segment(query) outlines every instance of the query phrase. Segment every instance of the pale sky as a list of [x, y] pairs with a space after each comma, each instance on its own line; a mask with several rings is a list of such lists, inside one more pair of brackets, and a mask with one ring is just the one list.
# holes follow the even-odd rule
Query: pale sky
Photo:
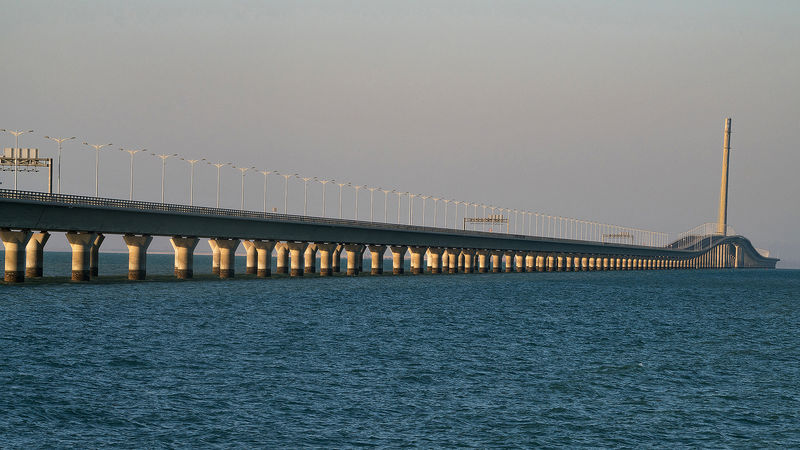
[[[20, 142], [52, 157], [56, 145], [42, 136], [78, 136], [64, 147], [62, 192], [90, 195], [94, 190], [94, 155], [81, 142], [116, 144], [102, 156], [101, 196], [128, 198], [129, 157], [117, 148], [139, 148], [317, 177], [668, 232], [679, 232], [715, 219], [719, 192], [723, 120], [733, 118], [728, 222], [740, 233], [784, 260], [782, 267], [800, 267], [800, 182], [796, 144], [800, 114], [800, 1], [492, 1], [234, 2], [233, 1], [0, 1], [1, 128], [36, 130]], [[136, 199], [160, 199], [160, 159], [136, 155]], [[181, 160], [168, 160], [167, 202], [185, 203], [188, 199], [188, 170]], [[214, 205], [215, 168], [197, 166], [195, 194], [198, 203]], [[240, 199], [239, 171], [223, 170], [223, 206], [238, 207]], [[246, 177], [246, 208], [261, 210], [263, 177], [253, 173]], [[270, 178], [269, 207], [283, 208], [282, 179]], [[302, 212], [302, 181], [290, 183], [290, 212]], [[42, 190], [46, 179], [41, 173], [20, 176], [20, 188]], [[312, 214], [320, 215], [320, 184], [310, 190]], [[328, 187], [328, 214], [335, 214], [337, 191]], [[360, 215], [368, 218], [369, 194], [361, 196]], [[352, 217], [352, 192], [347, 191], [344, 209]], [[13, 146], [13, 136], [1, 134], [0, 147]], [[376, 215], [383, 216], [382, 194], [376, 198]], [[7, 171], [0, 174], [4, 187], [12, 182]], [[121, 239], [104, 245], [122, 249]], [[152, 247], [167, 250], [166, 239]], [[64, 244], [53, 239], [52, 250]]]

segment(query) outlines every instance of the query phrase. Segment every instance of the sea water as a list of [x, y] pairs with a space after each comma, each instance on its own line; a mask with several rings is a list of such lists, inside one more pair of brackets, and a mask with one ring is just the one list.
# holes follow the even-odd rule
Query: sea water
[[[0, 447], [350, 447], [354, 446], [487, 447], [793, 447], [800, 444], [800, 271], [778, 270], [661, 271], [333, 277], [216, 280], [202, 274], [211, 264], [198, 256], [198, 280], [170, 281], [171, 255], [148, 255], [148, 269], [156, 279], [142, 282], [109, 281], [78, 284], [68, 283], [69, 254], [47, 254], [45, 275], [61, 276], [18, 286], [0, 285]], [[101, 255], [101, 273], [125, 275], [126, 255]]]

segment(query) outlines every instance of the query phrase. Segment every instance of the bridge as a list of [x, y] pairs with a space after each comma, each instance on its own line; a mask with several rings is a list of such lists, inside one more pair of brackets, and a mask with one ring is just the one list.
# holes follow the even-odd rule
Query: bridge
[[[244, 184], [242, 180], [242, 208], [235, 209], [164, 203], [162, 174], [162, 202], [133, 201], [133, 176], [130, 200], [94, 196], [84, 196], [0, 188], [0, 236], [5, 248], [4, 282], [20, 282], [43, 275], [43, 251], [51, 232], [64, 232], [72, 250], [71, 280], [88, 281], [99, 275], [99, 249], [107, 235], [122, 235], [129, 252], [128, 279], [146, 279], [147, 251], [154, 236], [170, 237], [175, 254], [175, 277], [185, 279], [193, 277], [194, 252], [201, 239], [207, 239], [212, 252], [212, 272], [223, 278], [234, 278], [234, 255], [240, 244], [246, 249], [246, 272], [261, 277], [272, 277], [272, 255], [276, 255], [275, 273], [296, 277], [318, 273], [323, 277], [341, 273], [341, 256], [346, 256], [346, 274], [353, 276], [363, 272], [365, 250], [370, 253], [370, 275], [384, 274], [384, 257], [391, 252], [393, 274], [404, 274], [406, 254], [410, 257], [411, 274], [634, 270], [750, 268], [774, 268], [778, 260], [755, 248], [747, 238], [737, 234], [727, 224], [727, 167], [730, 133], [730, 118], [726, 122], [719, 222], [705, 224], [676, 236], [573, 219], [541, 222], [532, 227], [533, 213], [500, 208], [514, 215], [513, 233], [507, 217], [484, 211], [483, 217], [467, 218], [466, 205], [474, 206], [477, 217], [477, 203], [455, 202], [465, 205], [463, 229], [449, 228], [446, 209], [444, 226], [430, 226], [424, 226], [424, 202], [422, 225], [413, 225], [413, 210], [409, 202], [409, 225], [401, 224], [399, 209], [396, 223], [381, 221], [351, 219], [333, 218], [306, 214], [296, 215], [266, 211], [266, 194], [264, 212], [244, 210]], [[505, 223], [506, 231], [466, 229], [466, 223]], [[5, 161], [13, 166], [16, 179], [18, 156]], [[522, 212], [521, 228], [518, 218]]]

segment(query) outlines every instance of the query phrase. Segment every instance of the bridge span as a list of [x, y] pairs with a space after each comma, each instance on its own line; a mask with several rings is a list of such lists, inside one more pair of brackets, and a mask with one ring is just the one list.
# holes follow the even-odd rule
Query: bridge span
[[321, 277], [340, 273], [342, 253], [346, 254], [346, 275], [357, 275], [363, 271], [364, 250], [371, 252], [370, 274], [382, 274], [387, 248], [392, 254], [392, 274], [403, 274], [407, 253], [412, 274], [558, 271], [735, 268], [774, 268], [778, 260], [763, 255], [743, 236], [721, 233], [685, 234], [667, 246], [648, 246], [524, 235], [315, 217], [35, 192], [0, 190], [0, 236], [5, 247], [5, 282], [21, 282], [26, 277], [42, 277], [43, 250], [51, 232], [64, 232], [72, 249], [72, 281], [87, 281], [98, 275], [99, 249], [106, 235], [122, 235], [129, 250], [129, 280], [140, 280], [146, 278], [146, 254], [153, 236], [169, 236], [175, 252], [175, 276], [190, 279], [193, 275], [193, 253], [200, 239], [207, 238], [213, 254], [213, 272], [224, 278], [234, 277], [234, 253], [241, 243], [247, 252], [247, 272], [262, 277], [270, 277], [273, 250], [277, 257], [276, 272], [297, 276], [318, 272]]

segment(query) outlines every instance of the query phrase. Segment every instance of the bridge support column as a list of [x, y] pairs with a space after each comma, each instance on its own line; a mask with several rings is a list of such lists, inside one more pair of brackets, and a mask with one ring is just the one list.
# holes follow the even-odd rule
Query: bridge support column
[[547, 255], [546, 258], [546, 264], [547, 264], [546, 268], [547, 272], [552, 272], [556, 270], [556, 257], [553, 255]]
[[461, 252], [460, 249], [447, 249], [448, 255], [448, 263], [447, 272], [453, 274], [457, 273], [458, 269], [458, 256]]
[[556, 255], [554, 258], [555, 270], [559, 272], [560, 272], [564, 271], [565, 265], [564, 257], [561, 255]]
[[146, 276], [146, 266], [147, 250], [152, 240], [152, 236], [146, 235], [138, 235], [127, 234], [122, 237], [129, 251], [128, 271], [128, 280], [144, 280]]
[[529, 252], [525, 254], [525, 271], [528, 272], [533, 272], [535, 269], [535, 262], [536, 258], [534, 253]]
[[463, 268], [463, 273], [474, 273], [475, 269], [475, 249], [462, 249], [462, 253], [464, 265]]
[[478, 273], [486, 273], [488, 269], [487, 268], [487, 259], [489, 252], [483, 249], [480, 249], [476, 251], [478, 263]]
[[424, 272], [423, 265], [423, 256], [428, 249], [425, 247], [409, 246], [408, 249], [411, 255], [411, 268], [412, 274], [420, 274]]
[[465, 273], [465, 256], [463, 248], [459, 253], [457, 258], [458, 264], [458, 272], [461, 273]]
[[4, 282], [15, 283], [24, 282], [26, 267], [26, 248], [31, 237], [31, 232], [27, 230], [15, 231], [5, 229], [0, 231], [0, 238], [3, 242], [5, 251], [5, 257], [4, 266], [5, 270], [4, 277]]
[[536, 271], [539, 272], [544, 272], [545, 270], [545, 265], [546, 261], [545, 260], [545, 256], [541, 254], [537, 254], [535, 258], [536, 258]]
[[444, 249], [436, 247], [432, 247], [428, 249], [428, 254], [430, 266], [430, 274], [442, 274], [441, 263], [441, 257]]
[[492, 273], [500, 273], [503, 269], [501, 260], [505, 253], [496, 251], [491, 252], [491, 257]]
[[67, 232], [66, 236], [72, 250], [72, 266], [71, 281], [89, 281], [90, 277], [90, 253], [96, 234], [87, 232]]
[[246, 253], [246, 274], [257, 274], [257, 251], [254, 245], [251, 241], [247, 240], [242, 240], [241, 242], [245, 249]]
[[602, 260], [602, 270], [607, 271], [609, 270], [609, 259], [608, 257], [604, 257]]
[[317, 246], [313, 243], [309, 243], [304, 252], [304, 269], [305, 273], [310, 273], [312, 274], [316, 272], [316, 264]]
[[441, 257], [441, 265], [442, 273], [446, 273], [445, 274], [449, 272], [449, 260], [450, 256], [449, 249], [444, 249], [444, 250]]
[[26, 253], [25, 264], [25, 277], [32, 278], [43, 277], [43, 249], [50, 236], [48, 232], [44, 231], [39, 233], [33, 233], [30, 238], [25, 248]]
[[368, 248], [370, 252], [371, 264], [371, 275], [379, 275], [383, 274], [384, 257], [387, 246], [383, 245], [369, 245]]
[[212, 274], [219, 276], [220, 252], [215, 239], [211, 238], [212, 239], [207, 239], [212, 252]]
[[331, 268], [333, 273], [340, 273], [341, 269], [341, 253], [343, 249], [343, 245], [338, 244], [331, 254]]
[[404, 273], [404, 259], [407, 248], [406, 246], [394, 246], [394, 245], [389, 247], [392, 254], [393, 268], [392, 273], [395, 275], [400, 275]]
[[565, 263], [564, 270], [568, 272], [573, 271], [573, 262], [574, 258], [570, 255], [565, 256]]
[[[525, 272], [525, 260], [528, 254], [524, 252], [514, 252], [514, 263], [513, 267], [510, 265], [506, 265], [506, 271], [509, 272], [513, 270], [519, 273]], [[511, 258], [507, 258], [509, 260], [505, 262], [511, 262]]]
[[304, 254], [309, 244], [305, 242], [287, 242], [287, 247], [289, 252], [290, 266], [290, 277], [302, 277], [304, 274]]
[[288, 243], [284, 242], [279, 242], [275, 244], [276, 258], [276, 273], [281, 274], [288, 274], [289, 270], [289, 252]]
[[99, 277], [99, 249], [105, 238], [105, 236], [101, 234], [97, 234], [90, 250], [90, 277]]
[[216, 238], [214, 240], [219, 250], [219, 275], [221, 279], [235, 278], [235, 252], [239, 245], [239, 239], [232, 239]]
[[174, 274], [179, 279], [189, 279], [193, 278], [193, 253], [200, 239], [193, 237], [184, 237], [176, 236], [169, 239], [175, 253], [174, 264]]
[[276, 243], [275, 241], [253, 240], [252, 243], [256, 251], [257, 260], [256, 273], [257, 277], [262, 278], [266, 278], [271, 276], [272, 251]]
[[343, 246], [347, 254], [347, 270], [346, 274], [349, 276], [356, 276], [359, 274], [360, 266], [360, 255], [362, 255], [364, 250], [364, 245], [358, 244], [347, 244]]
[[742, 253], [740, 249], [740, 245], [734, 244], [734, 256], [733, 267], [736, 268], [741, 268]]
[[592, 256], [593, 257], [589, 257], [589, 270], [592, 271], [596, 270], [596, 258]]
[[334, 243], [318, 243], [316, 244], [319, 255], [320, 263], [320, 269], [319, 274], [321, 277], [326, 276], [332, 276], [332, 258], [335, 251], [338, 245]]

